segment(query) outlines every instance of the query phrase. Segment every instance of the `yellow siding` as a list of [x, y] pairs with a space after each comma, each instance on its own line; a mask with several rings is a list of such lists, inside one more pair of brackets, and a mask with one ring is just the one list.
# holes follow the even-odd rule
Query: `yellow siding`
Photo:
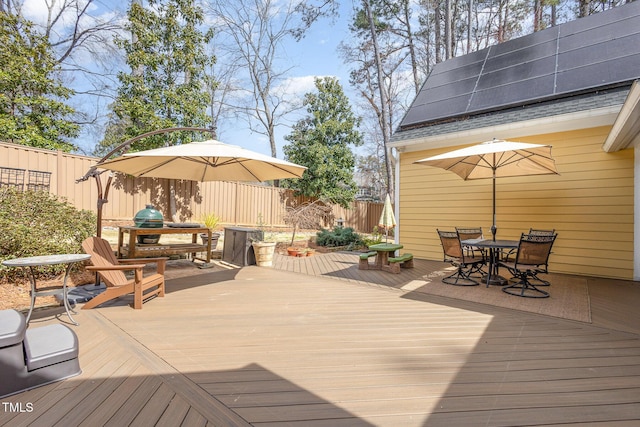
[[[555, 272], [627, 279], [633, 279], [634, 163], [633, 148], [614, 153], [604, 153], [601, 148], [609, 130], [609, 126], [578, 131], [550, 134], [516, 139], [523, 142], [550, 144], [560, 175], [500, 178], [496, 182], [496, 203], [498, 238], [516, 239], [531, 227], [542, 229], [556, 228], [558, 235], [550, 261], [550, 269]], [[492, 189], [491, 180], [464, 181], [454, 173], [428, 166], [412, 164], [417, 160], [462, 147], [400, 153], [400, 240], [406, 251], [419, 258], [442, 259], [442, 251], [436, 229], [452, 230], [457, 226], [482, 226], [486, 236], [490, 236], [492, 205]]]

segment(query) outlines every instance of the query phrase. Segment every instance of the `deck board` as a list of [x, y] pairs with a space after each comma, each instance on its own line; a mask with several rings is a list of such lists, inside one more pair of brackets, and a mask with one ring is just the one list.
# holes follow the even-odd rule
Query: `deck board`
[[[416, 267], [397, 275], [379, 271], [359, 271], [355, 255], [338, 253], [300, 258], [276, 257], [274, 268], [210, 269], [168, 280], [166, 297], [153, 299], [137, 311], [120, 302], [77, 315], [83, 375], [2, 399], [8, 402], [33, 403], [33, 413], [0, 412], [0, 425], [127, 425], [242, 426], [391, 426], [622, 425], [635, 425], [640, 419], [640, 336], [635, 322], [639, 292], [635, 283], [589, 278], [592, 324], [402, 290], [403, 286], [442, 268], [442, 263], [416, 260]], [[57, 322], [53, 319], [35, 322], [34, 326]]]

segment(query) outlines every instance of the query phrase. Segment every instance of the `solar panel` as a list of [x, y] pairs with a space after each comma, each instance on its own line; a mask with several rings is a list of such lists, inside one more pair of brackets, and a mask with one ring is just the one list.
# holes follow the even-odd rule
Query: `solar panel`
[[471, 115], [555, 98], [634, 80], [640, 78], [640, 0], [503, 43], [437, 64], [431, 72], [400, 125], [400, 129], [426, 123], [467, 115]]

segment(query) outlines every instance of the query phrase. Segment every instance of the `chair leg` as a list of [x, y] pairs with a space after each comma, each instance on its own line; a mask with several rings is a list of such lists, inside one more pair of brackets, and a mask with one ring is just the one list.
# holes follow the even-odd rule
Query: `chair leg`
[[535, 280], [539, 283], [536, 283], [537, 286], [550, 286], [550, 282], [541, 278], [538, 276], [538, 272], [533, 272], [531, 275], [531, 279]]
[[503, 287], [502, 291], [511, 295], [522, 297], [531, 298], [549, 298], [549, 293], [538, 288], [533, 284], [529, 280], [529, 276], [526, 274], [519, 274], [516, 276], [519, 280], [512, 284]]
[[468, 275], [471, 276], [477, 277], [481, 280], [486, 277], [487, 273], [481, 268], [483, 268], [485, 264], [479, 263], [481, 264], [475, 264], [470, 267]]
[[136, 309], [142, 309], [143, 300], [142, 295], [142, 290], [139, 284], [138, 284], [135, 289], [134, 294], [133, 308]]
[[448, 284], [458, 286], [476, 286], [480, 283], [470, 277], [472, 269], [465, 270], [462, 266], [458, 266], [457, 271], [449, 276], [442, 278], [442, 282]]

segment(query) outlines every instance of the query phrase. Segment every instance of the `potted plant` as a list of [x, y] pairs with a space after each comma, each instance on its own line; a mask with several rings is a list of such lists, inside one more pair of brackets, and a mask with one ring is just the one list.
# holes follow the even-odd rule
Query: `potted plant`
[[287, 254], [290, 256], [300, 256], [301, 248], [295, 247], [288, 247], [287, 250]]
[[[209, 213], [204, 215], [201, 219], [205, 226], [211, 230], [211, 248], [213, 251], [216, 247], [220, 236], [220, 233], [213, 232], [216, 228], [220, 221], [220, 217], [219, 217], [213, 213]], [[204, 245], [207, 245], [208, 233], [201, 233], [200, 236]]]
[[260, 214], [258, 218], [258, 228], [261, 232], [261, 239], [252, 241], [252, 245], [254, 252], [257, 266], [272, 266], [273, 256], [275, 252], [276, 244], [275, 240], [273, 236], [264, 232], [264, 224], [262, 220], [262, 215]]

